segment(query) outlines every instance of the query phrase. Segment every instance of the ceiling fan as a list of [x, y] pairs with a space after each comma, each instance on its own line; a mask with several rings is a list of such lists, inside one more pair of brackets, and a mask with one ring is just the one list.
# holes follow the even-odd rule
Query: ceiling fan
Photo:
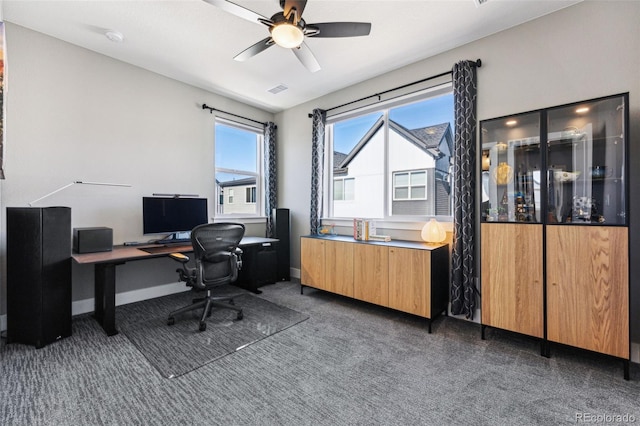
[[304, 42], [305, 37], [333, 38], [338, 37], [353, 37], [370, 35], [371, 23], [349, 22], [335, 22], [307, 24], [301, 16], [308, 0], [279, 0], [283, 11], [275, 13], [270, 19], [227, 0], [204, 0], [209, 3], [241, 18], [267, 26], [271, 35], [254, 44], [234, 57], [238, 61], [243, 61], [259, 53], [276, 44], [285, 48], [290, 48], [303, 65], [311, 72], [320, 71], [320, 65], [309, 48]]

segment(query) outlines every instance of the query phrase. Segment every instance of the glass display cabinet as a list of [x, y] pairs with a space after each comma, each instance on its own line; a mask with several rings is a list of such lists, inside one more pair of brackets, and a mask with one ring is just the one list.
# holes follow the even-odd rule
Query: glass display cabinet
[[481, 318], [483, 339], [486, 327], [494, 327], [540, 338], [542, 355], [549, 356], [551, 343], [559, 343], [613, 356], [623, 360], [625, 378], [629, 378], [629, 316], [628, 139], [628, 93], [487, 120], [481, 122], [480, 186], [481, 200], [480, 250], [481, 282]]
[[548, 173], [547, 182], [548, 204], [548, 223], [562, 223], [620, 225], [625, 225], [627, 220], [626, 208], [625, 149], [625, 97], [621, 95], [552, 109], [547, 111], [547, 155]]
[[486, 222], [523, 222], [553, 224], [582, 224], [627, 225], [626, 150], [626, 113], [627, 95], [623, 94], [544, 110], [481, 121], [481, 180], [481, 221]]

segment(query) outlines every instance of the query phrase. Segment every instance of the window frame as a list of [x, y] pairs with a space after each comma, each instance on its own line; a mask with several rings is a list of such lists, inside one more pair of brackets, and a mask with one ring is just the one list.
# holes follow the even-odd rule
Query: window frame
[[[393, 175], [389, 171], [389, 112], [393, 109], [445, 95], [453, 95], [453, 81], [446, 81], [425, 89], [360, 108], [329, 116], [326, 120], [325, 137], [324, 180], [323, 215], [322, 220], [329, 220], [333, 223], [344, 226], [349, 226], [353, 219], [352, 217], [338, 217], [333, 214], [333, 203], [337, 200], [333, 200], [333, 127], [335, 123], [356, 118], [381, 111], [384, 123], [381, 129], [384, 133], [384, 204], [384, 217], [375, 219], [379, 227], [386, 227], [390, 229], [421, 229], [425, 219], [434, 218], [442, 222], [453, 222], [453, 215], [424, 215], [420, 216], [400, 215], [391, 215], [393, 201], [406, 201], [393, 199]], [[455, 137], [455, 123], [451, 122], [452, 137]], [[429, 197], [425, 191], [425, 201]], [[449, 196], [453, 200], [453, 193]], [[425, 177], [428, 181], [428, 172]], [[452, 163], [450, 170], [454, 169]]]
[[[265, 217], [264, 212], [265, 198], [264, 189], [264, 128], [254, 125], [246, 124], [224, 118], [216, 115], [214, 119], [213, 169], [214, 175], [214, 190], [215, 194], [214, 199], [215, 206], [214, 211], [213, 220], [223, 219], [239, 219], [243, 218], [252, 219], [262, 219]], [[244, 131], [256, 134], [256, 172], [244, 170], [240, 170], [222, 167], [216, 167], [216, 149], [217, 137], [216, 126], [218, 124]], [[255, 203], [250, 203], [246, 202], [246, 192], [240, 195], [242, 201], [234, 203], [239, 194], [234, 194], [234, 187], [227, 188], [231, 193], [232, 201], [228, 202], [228, 198], [226, 194], [221, 195], [227, 200], [227, 205], [232, 204], [252, 204], [256, 206], [254, 212], [223, 213], [225, 204], [219, 204], [221, 188], [216, 183], [217, 172], [247, 175], [245, 176], [255, 177], [255, 185], [251, 186], [255, 189]]]
[[245, 188], [245, 204], [256, 204], [257, 200], [257, 188], [255, 184], [254, 186], [250, 186]]
[[[342, 191], [343, 197], [339, 199], [333, 199], [334, 202], [337, 201], [347, 202], [355, 200], [354, 196], [356, 191], [352, 191], [352, 198], [346, 198], [345, 195], [347, 193], [345, 189], [346, 187], [346, 181], [352, 182], [355, 189], [355, 177], [344, 177], [338, 176], [340, 177], [334, 177], [333, 182], [334, 186], [336, 182], [342, 182]], [[332, 189], [332, 196], [335, 197], [335, 185]]]
[[[391, 181], [392, 187], [391, 192], [393, 201], [428, 201], [427, 193], [428, 181], [428, 176], [427, 169], [413, 169], [411, 170], [405, 170], [392, 172]], [[408, 185], [395, 185], [395, 177], [401, 174], [408, 174]], [[412, 174], [424, 173], [424, 183], [419, 185], [412, 185]], [[407, 188], [408, 197], [404, 198], [396, 198], [396, 190], [399, 186]], [[424, 197], [412, 197], [412, 188], [420, 187], [424, 188]]]

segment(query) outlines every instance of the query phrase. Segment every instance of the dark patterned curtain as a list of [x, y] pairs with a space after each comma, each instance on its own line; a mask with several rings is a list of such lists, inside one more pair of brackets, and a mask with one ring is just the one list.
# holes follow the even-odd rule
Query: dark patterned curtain
[[4, 168], [3, 164], [4, 162], [4, 133], [3, 122], [4, 124], [3, 116], [4, 106], [3, 108], [4, 94], [4, 71], [6, 65], [4, 61], [4, 52], [7, 50], [4, 47], [4, 23], [0, 20], [0, 49], [2, 49], [0, 52], [0, 63], [2, 63], [2, 67], [0, 67], [0, 179], [5, 179]]
[[274, 238], [274, 229], [272, 213], [273, 209], [277, 207], [277, 192], [276, 135], [277, 126], [272, 122], [266, 122], [264, 132], [264, 166], [265, 188], [265, 215], [267, 219], [266, 224], [266, 229], [265, 234], [267, 238]]
[[326, 112], [320, 109], [314, 109], [312, 116], [312, 159], [311, 182], [310, 228], [310, 234], [317, 234], [321, 222], [322, 212], [323, 179], [325, 130]]
[[454, 186], [454, 232], [452, 258], [451, 312], [456, 315], [464, 314], [466, 318], [472, 319], [476, 304], [475, 269], [475, 213], [476, 133], [476, 99], [477, 95], [476, 72], [475, 64], [468, 61], [461, 61], [453, 66], [453, 76], [455, 111], [455, 137], [453, 182]]

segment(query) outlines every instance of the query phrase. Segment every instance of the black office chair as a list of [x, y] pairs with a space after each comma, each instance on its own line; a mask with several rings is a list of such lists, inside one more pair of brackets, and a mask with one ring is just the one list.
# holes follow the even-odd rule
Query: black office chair
[[242, 308], [234, 306], [233, 298], [239, 295], [212, 296], [212, 289], [223, 285], [227, 285], [235, 281], [242, 264], [241, 256], [242, 251], [237, 247], [244, 235], [245, 229], [244, 225], [233, 223], [213, 223], [196, 226], [191, 233], [191, 240], [194, 251], [195, 268], [186, 267], [189, 257], [179, 253], [169, 254], [173, 259], [182, 263], [182, 268], [177, 270], [180, 279], [197, 291], [206, 290], [208, 295], [204, 298], [194, 299], [194, 303], [170, 313], [166, 324], [171, 325], [175, 323], [175, 315], [194, 310], [202, 307], [203, 311], [199, 325], [200, 332], [206, 330], [206, 318], [211, 315], [211, 309], [214, 307], [233, 310], [237, 312], [237, 319], [241, 320], [243, 316]]

